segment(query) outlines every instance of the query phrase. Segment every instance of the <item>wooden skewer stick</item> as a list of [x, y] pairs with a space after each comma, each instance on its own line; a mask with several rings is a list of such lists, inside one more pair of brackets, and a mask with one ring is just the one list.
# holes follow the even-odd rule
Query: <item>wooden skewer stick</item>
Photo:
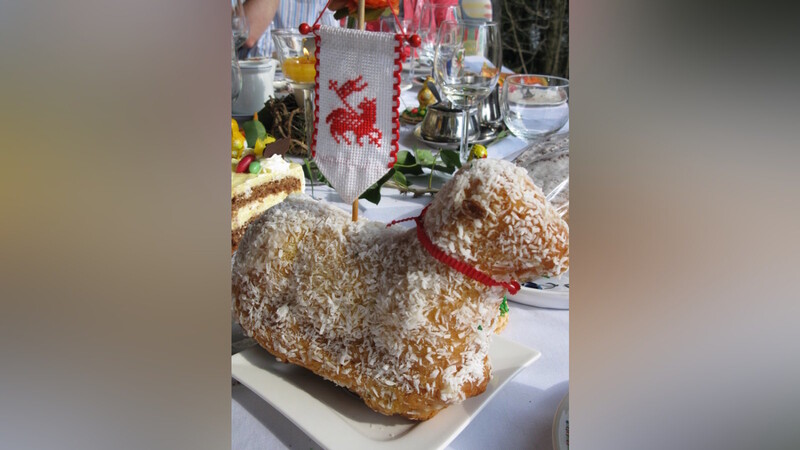
[[[358, 28], [363, 31], [365, 28], [365, 0], [358, 0]], [[352, 221], [358, 221], [358, 198], [356, 198], [353, 203], [352, 208]]]
[[361, 31], [365, 30], [365, 0], [359, 0], [358, 3], [358, 26]]

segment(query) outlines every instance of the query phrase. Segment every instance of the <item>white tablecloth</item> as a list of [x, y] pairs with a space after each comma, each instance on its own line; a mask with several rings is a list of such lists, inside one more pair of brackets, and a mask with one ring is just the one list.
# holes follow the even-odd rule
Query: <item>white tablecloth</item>
[[[537, 308], [510, 302], [511, 316], [503, 336], [540, 351], [543, 356], [509, 382], [470, 424], [448, 447], [452, 449], [552, 449], [552, 425], [557, 406], [568, 390], [569, 368], [569, 312]], [[242, 385], [236, 384], [232, 387], [232, 449], [316, 449], [320, 447], [286, 418], [255, 394]], [[394, 189], [383, 188], [381, 201], [378, 206], [361, 199], [359, 203], [359, 217], [386, 222], [395, 219], [416, 215], [432, 197], [426, 195], [418, 198], [400, 194]], [[524, 147], [524, 142], [511, 135], [488, 148], [490, 157], [513, 159]], [[327, 201], [350, 211], [350, 205], [343, 204], [335, 192], [324, 186], [314, 186], [314, 197]], [[413, 127], [404, 125], [401, 130], [400, 149], [425, 148], [412, 135]], [[417, 106], [416, 90], [403, 92], [401, 107]], [[311, 196], [311, 187], [305, 190]]]

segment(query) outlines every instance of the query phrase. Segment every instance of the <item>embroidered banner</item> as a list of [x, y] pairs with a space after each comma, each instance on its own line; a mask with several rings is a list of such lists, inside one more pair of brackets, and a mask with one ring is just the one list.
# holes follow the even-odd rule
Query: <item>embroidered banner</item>
[[316, 164], [343, 200], [349, 204], [386, 173], [396, 160], [399, 131], [398, 110], [399, 106], [401, 62], [400, 58], [401, 36], [390, 33], [382, 33], [323, 26], [315, 32], [317, 66], [315, 123], [312, 148]]

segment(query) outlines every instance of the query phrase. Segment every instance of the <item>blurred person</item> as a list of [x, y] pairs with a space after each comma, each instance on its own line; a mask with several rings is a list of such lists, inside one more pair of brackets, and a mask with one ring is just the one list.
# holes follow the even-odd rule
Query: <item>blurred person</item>
[[339, 22], [333, 18], [334, 12], [326, 9], [327, 0], [248, 0], [244, 3], [245, 15], [249, 25], [250, 33], [243, 46], [239, 51], [239, 58], [244, 59], [254, 57], [272, 57], [275, 50], [271, 35], [273, 29], [291, 28], [296, 30], [302, 22], [313, 24], [321, 12], [325, 10], [319, 23], [323, 25], [334, 26], [339, 26]]

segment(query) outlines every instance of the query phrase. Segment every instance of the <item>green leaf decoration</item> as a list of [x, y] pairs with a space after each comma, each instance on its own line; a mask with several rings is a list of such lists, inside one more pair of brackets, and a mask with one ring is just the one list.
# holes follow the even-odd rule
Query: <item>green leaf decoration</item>
[[388, 180], [393, 178], [396, 172], [394, 169], [390, 169], [384, 176], [371, 186], [359, 197], [375, 204], [379, 203], [381, 199], [380, 189]]
[[[303, 163], [302, 167], [305, 177], [310, 180], [315, 180], [325, 184], [331, 187], [330, 183], [324, 176], [313, 161], [307, 158], [303, 158]], [[313, 189], [313, 183], [312, 185], [312, 191]]]
[[402, 172], [398, 171], [396, 171], [393, 176], [393, 180], [398, 184], [401, 186], [406, 187], [408, 186], [408, 182], [405, 176]]
[[501, 317], [508, 313], [509, 311], [508, 305], [507, 302], [507, 297], [508, 296], [504, 295], [503, 300], [500, 306], [500, 315]]
[[455, 151], [451, 150], [441, 150], [439, 154], [443, 162], [448, 166], [460, 168], [461, 164], [459, 153]]
[[415, 152], [416, 158], [419, 162], [420, 165], [425, 166], [431, 166], [435, 164], [436, 158], [430, 150], [422, 149], [416, 149]]
[[376, 185], [382, 185], [387, 181], [393, 177], [395, 172], [397, 172], [393, 169], [390, 169], [383, 177], [376, 182]]
[[405, 150], [397, 152], [397, 164], [402, 165], [412, 165], [417, 163], [413, 155], [409, 152]]
[[394, 166], [401, 172], [406, 173], [412, 175], [422, 175], [422, 169], [417, 162], [416, 158], [409, 152], [405, 150], [397, 152], [397, 164]]
[[373, 186], [366, 190], [359, 198], [364, 199], [374, 204], [378, 204], [381, 199], [380, 186], [373, 185]]
[[422, 168], [420, 167], [415, 158], [410, 152], [404, 150], [398, 152], [397, 157], [397, 162], [395, 166], [396, 170], [405, 173], [403, 174], [419, 175], [423, 174]]
[[457, 167], [453, 166], [447, 166], [435, 165], [433, 170], [436, 170], [450, 174], [454, 173]]
[[414, 175], [421, 175], [424, 173], [421, 166], [417, 164], [411, 167], [397, 167], [397, 171], [401, 172], [405, 174]]
[[308, 180], [313, 180], [313, 178], [311, 173], [311, 169], [308, 158], [303, 158], [304, 163], [302, 166], [305, 178], [310, 179]]
[[267, 135], [264, 125], [259, 121], [250, 120], [244, 123], [243, 128], [245, 133], [245, 137], [249, 148], [254, 148], [256, 143], [257, 139], [262, 138]]

